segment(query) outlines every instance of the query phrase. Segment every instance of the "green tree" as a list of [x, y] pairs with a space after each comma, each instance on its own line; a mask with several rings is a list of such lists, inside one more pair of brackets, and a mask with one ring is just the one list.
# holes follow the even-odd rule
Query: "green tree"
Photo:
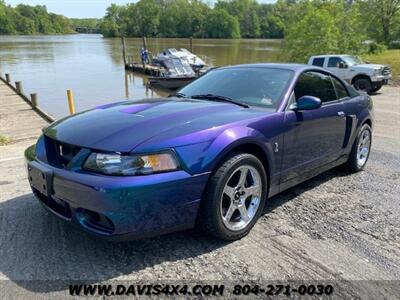
[[226, 10], [222, 9], [214, 9], [209, 15], [205, 24], [208, 37], [213, 38], [240, 38], [240, 28], [239, 23], [237, 18], [229, 14]]
[[400, 25], [400, 0], [359, 0], [355, 3], [358, 3], [361, 13], [364, 17], [363, 23], [368, 29], [369, 34], [370, 32], [370, 37], [380, 42], [387, 44], [392, 40], [400, 37], [396, 37], [397, 31]]
[[31, 35], [36, 33], [34, 21], [22, 16], [19, 16], [19, 17], [15, 19], [15, 28], [18, 33], [26, 35]]
[[283, 38], [284, 36], [284, 24], [280, 18], [275, 15], [269, 14], [263, 21], [261, 25], [261, 36], [264, 38]]
[[309, 56], [314, 55], [330, 53], [351, 53], [356, 54], [361, 52], [362, 42], [365, 38], [364, 29], [359, 27], [360, 21], [360, 16], [358, 11], [354, 6], [347, 7], [343, 1], [321, 2], [317, 1], [309, 2], [305, 1], [291, 8], [291, 12], [285, 32], [285, 44], [292, 61], [305, 62]]
[[229, 1], [225, 0], [219, 0], [216, 4], [216, 9], [224, 9], [230, 14], [238, 19], [240, 26], [241, 36], [247, 38], [258, 37], [260, 34], [260, 21], [257, 12], [259, 8], [259, 3], [255, 0], [233, 0]]
[[200, 37], [205, 37], [205, 21], [210, 9], [208, 6], [200, 1], [178, 0], [173, 0], [166, 2], [162, 6], [162, 12], [160, 16], [159, 32], [162, 37], [189, 37], [191, 36]]
[[12, 34], [16, 33], [16, 30], [15, 25], [12, 19], [14, 14], [14, 12], [12, 8], [4, 3], [4, 1], [0, 0], [0, 34]]
[[119, 6], [115, 4], [110, 4], [112, 5], [108, 7], [106, 11], [106, 15], [103, 20], [100, 24], [100, 30], [104, 37], [114, 37], [121, 36], [122, 34], [121, 30], [122, 18], [124, 14], [124, 8]]
[[290, 58], [295, 61], [301, 62], [305, 62], [310, 55], [314, 55], [330, 53], [337, 53], [339, 50], [337, 43], [340, 33], [336, 26], [334, 18], [327, 9], [318, 8], [310, 4], [303, 6], [307, 8], [301, 19], [295, 18], [287, 28], [285, 34], [285, 44], [290, 54]]
[[136, 22], [138, 23], [139, 35], [142, 36], [151, 36], [156, 34], [158, 30], [159, 20], [159, 12], [160, 14], [159, 7], [155, 0], [139, 0], [136, 5]]
[[101, 22], [100, 26], [100, 30], [104, 37], [115, 37], [120, 36], [120, 29], [118, 25], [116, 23], [109, 19], [105, 19]]

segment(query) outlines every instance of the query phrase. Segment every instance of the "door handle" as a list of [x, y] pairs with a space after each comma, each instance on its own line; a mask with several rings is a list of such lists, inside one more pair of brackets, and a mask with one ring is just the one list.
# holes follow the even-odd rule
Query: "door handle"
[[341, 117], [345, 117], [345, 113], [343, 111], [339, 111], [338, 113], [337, 111], [337, 115]]

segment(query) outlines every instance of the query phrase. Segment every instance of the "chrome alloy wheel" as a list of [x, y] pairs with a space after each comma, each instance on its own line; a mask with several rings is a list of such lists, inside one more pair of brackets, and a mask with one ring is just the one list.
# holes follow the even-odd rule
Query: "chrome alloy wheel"
[[369, 155], [371, 143], [371, 132], [368, 130], [364, 130], [361, 134], [358, 144], [357, 151], [357, 163], [359, 167], [363, 167], [366, 163]]
[[220, 204], [220, 212], [223, 222], [228, 229], [234, 231], [238, 231], [243, 229], [254, 219], [261, 201], [262, 189], [262, 182], [260, 173], [253, 166], [247, 165], [242, 165], [235, 170], [227, 181], [222, 194]]

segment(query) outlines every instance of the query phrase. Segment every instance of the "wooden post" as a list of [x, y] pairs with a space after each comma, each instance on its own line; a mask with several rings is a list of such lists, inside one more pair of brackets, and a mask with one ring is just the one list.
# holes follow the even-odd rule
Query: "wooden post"
[[11, 82], [11, 78], [10, 74], [6, 73], [5, 75], [7, 83], [10, 83]]
[[[144, 50], [147, 50], [147, 40], [145, 36], [144, 35], [142, 39], [143, 43], [143, 46]], [[146, 75], [146, 65], [144, 61], [142, 59], [143, 71]]]
[[30, 93], [31, 98], [31, 102], [32, 106], [34, 109], [38, 106], [37, 95], [36, 93], [32, 93], [31, 95]]
[[193, 39], [191, 36], [190, 41], [190, 52], [194, 53], [193, 52]]
[[126, 44], [125, 37], [122, 37], [121, 40], [123, 48], [123, 56], [124, 66], [128, 65], [127, 64], [126, 55]]
[[67, 95], [69, 108], [70, 114], [74, 114], [75, 113], [75, 109], [73, 93], [71, 90], [67, 90]]
[[143, 41], [143, 47], [146, 51], [147, 49], [147, 40], [145, 36], [144, 35], [142, 39]]
[[16, 89], [18, 93], [18, 94], [22, 94], [23, 92], [22, 86], [22, 82], [20, 81], [16, 81], [18, 82], [15, 82]]

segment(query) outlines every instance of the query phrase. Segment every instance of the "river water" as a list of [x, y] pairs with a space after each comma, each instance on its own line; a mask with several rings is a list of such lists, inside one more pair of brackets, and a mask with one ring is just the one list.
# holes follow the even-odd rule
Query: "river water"
[[[81, 111], [101, 104], [128, 99], [141, 99], [147, 97], [156, 97], [165, 96], [167, 92], [149, 88], [146, 76], [124, 71], [123, 65], [121, 39], [105, 39], [100, 35], [83, 35], [49, 36], [0, 36], [0, 70], [1, 74], [10, 73], [12, 81], [22, 81], [25, 94], [37, 93], [39, 97], [39, 105], [55, 117], [59, 118], [68, 114], [68, 107], [66, 99], [66, 90], [70, 89], [74, 91], [76, 111]], [[194, 39], [194, 52], [198, 55], [207, 57], [207, 61], [216, 66], [244, 63], [279, 61], [280, 54], [279, 50], [281, 41], [277, 40], [226, 40]], [[148, 49], [155, 54], [167, 47], [184, 48], [189, 48], [189, 39], [148, 39]], [[132, 56], [138, 61], [139, 51], [142, 46], [142, 39], [127, 39], [127, 48], [128, 56]]]

